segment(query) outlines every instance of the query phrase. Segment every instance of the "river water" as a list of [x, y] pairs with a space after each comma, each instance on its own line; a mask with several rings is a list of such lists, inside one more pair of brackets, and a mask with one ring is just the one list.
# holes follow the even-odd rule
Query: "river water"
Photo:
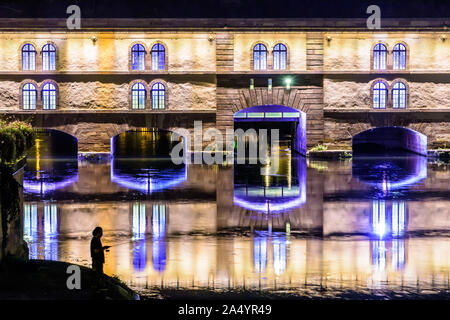
[[273, 172], [259, 165], [212, 166], [204, 165], [174, 165], [167, 159], [117, 159], [110, 161], [84, 161], [50, 158], [28, 159], [24, 181], [24, 236], [29, 245], [31, 258], [66, 261], [90, 266], [89, 244], [92, 230], [98, 225], [104, 228], [103, 244], [113, 246], [106, 254], [105, 274], [118, 276], [124, 282], [141, 293], [154, 297], [161, 288], [209, 289], [218, 291], [239, 290], [260, 290], [277, 293], [292, 293], [307, 297], [338, 297], [346, 292], [372, 296], [434, 295], [449, 298], [450, 243], [450, 165], [428, 161], [422, 157], [375, 158], [340, 161], [317, 161], [293, 156], [288, 149], [281, 152], [278, 171]]

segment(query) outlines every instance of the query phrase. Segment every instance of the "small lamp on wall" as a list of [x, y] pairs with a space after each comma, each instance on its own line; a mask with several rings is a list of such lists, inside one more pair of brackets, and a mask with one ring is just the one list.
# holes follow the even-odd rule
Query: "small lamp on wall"
[[284, 81], [285, 81], [286, 89], [289, 90], [291, 89], [291, 85], [292, 79], [290, 77], [286, 77]]
[[94, 45], [95, 45], [98, 39], [97, 36], [92, 36], [91, 39]]
[[213, 41], [215, 40], [215, 36], [214, 33], [209, 33], [208, 37], [208, 41], [212, 42]]
[[443, 42], [445, 42], [447, 39], [447, 35], [445, 34], [443, 34], [440, 36], [440, 40]]
[[329, 43], [332, 39], [332, 38], [329, 34], [326, 38], [326, 39], [328, 42]]

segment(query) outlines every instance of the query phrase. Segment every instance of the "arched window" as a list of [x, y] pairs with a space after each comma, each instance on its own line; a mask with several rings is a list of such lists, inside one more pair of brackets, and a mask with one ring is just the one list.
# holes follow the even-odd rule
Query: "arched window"
[[51, 44], [45, 44], [42, 50], [42, 70], [47, 71], [51, 71], [56, 70], [56, 48]]
[[56, 109], [56, 88], [54, 84], [50, 83], [45, 83], [42, 90], [42, 95], [43, 109], [46, 110], [52, 110]]
[[399, 43], [394, 46], [393, 53], [393, 69], [396, 70], [401, 70], [406, 69], [406, 64], [407, 50], [405, 45], [401, 43]]
[[402, 108], [406, 108], [407, 100], [407, 89], [406, 85], [402, 82], [396, 82], [393, 87], [392, 95], [393, 103], [393, 108], [397, 109]]
[[145, 49], [143, 45], [141, 44], [136, 44], [132, 46], [131, 53], [131, 58], [132, 70], [135, 71], [141, 71], [145, 70]]
[[385, 109], [387, 104], [387, 100], [388, 92], [387, 86], [384, 82], [380, 81], [379, 81], [374, 85], [373, 90], [373, 108], [376, 109]]
[[131, 91], [132, 99], [132, 109], [145, 109], [146, 91], [145, 86], [141, 83], [135, 83], [132, 87]]
[[160, 82], [153, 84], [153, 85], [151, 89], [152, 105], [152, 109], [165, 109], [165, 86], [161, 83]]
[[373, 68], [376, 70], [385, 70], [387, 67], [387, 49], [385, 45], [381, 43], [379, 43], [374, 47], [373, 54], [373, 64], [374, 62]]
[[30, 44], [25, 44], [22, 48], [22, 70], [35, 70], [36, 68], [36, 51], [34, 46]]
[[253, 51], [254, 66], [254, 70], [266, 70], [267, 68], [267, 49], [265, 45], [259, 43], [254, 46]]
[[31, 83], [26, 83], [22, 88], [22, 99], [23, 109], [26, 110], [36, 110], [37, 90], [35, 85]]
[[287, 65], [287, 48], [284, 44], [280, 43], [275, 45], [273, 52], [273, 56], [274, 62], [273, 67], [274, 65], [274, 70], [285, 70]]
[[164, 70], [165, 68], [165, 48], [162, 44], [158, 43], [154, 45], [153, 46], [151, 50], [152, 64], [152, 70], [156, 71], [157, 70]]

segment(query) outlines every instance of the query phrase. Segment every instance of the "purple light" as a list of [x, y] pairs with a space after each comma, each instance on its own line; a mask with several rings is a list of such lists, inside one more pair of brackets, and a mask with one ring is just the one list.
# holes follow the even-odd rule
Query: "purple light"
[[62, 181], [58, 182], [41, 180], [29, 179], [24, 178], [23, 184], [25, 192], [39, 194], [43, 194], [57, 190], [65, 188], [78, 181], [78, 171], [76, 174], [67, 178]]
[[158, 180], [160, 181], [154, 180], [150, 177], [146, 178], [140, 177], [136, 177], [129, 174], [124, 174], [116, 173], [114, 167], [114, 161], [111, 161], [111, 181], [120, 185], [128, 189], [137, 190], [144, 193], [151, 193], [174, 187], [175, 186], [187, 180], [187, 169], [185, 164], [182, 171], [178, 173], [174, 173], [172, 177], [168, 180], [164, 181]]

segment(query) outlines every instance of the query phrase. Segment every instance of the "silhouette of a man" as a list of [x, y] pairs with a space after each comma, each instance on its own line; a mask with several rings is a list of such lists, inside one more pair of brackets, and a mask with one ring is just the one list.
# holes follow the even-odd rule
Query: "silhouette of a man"
[[103, 273], [103, 264], [105, 263], [104, 250], [110, 248], [110, 246], [102, 246], [101, 238], [103, 234], [103, 231], [101, 227], [97, 227], [92, 231], [93, 237], [90, 244], [90, 248], [92, 261], [92, 268], [96, 275], [96, 285], [99, 286], [100, 279]]

